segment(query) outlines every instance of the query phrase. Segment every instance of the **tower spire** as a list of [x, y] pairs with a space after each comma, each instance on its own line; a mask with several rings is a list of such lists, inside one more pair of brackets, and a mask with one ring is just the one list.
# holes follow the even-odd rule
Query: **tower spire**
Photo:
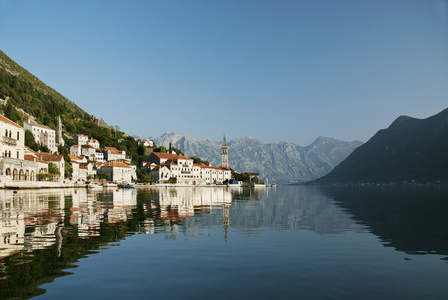
[[222, 168], [227, 169], [229, 168], [228, 161], [228, 148], [225, 136], [225, 133], [223, 137], [222, 152]]

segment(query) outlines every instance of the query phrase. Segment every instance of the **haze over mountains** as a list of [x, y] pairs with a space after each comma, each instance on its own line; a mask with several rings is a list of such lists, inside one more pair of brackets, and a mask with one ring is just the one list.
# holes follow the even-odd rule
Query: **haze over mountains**
[[[268, 178], [269, 182], [283, 184], [293, 182], [302, 182], [315, 179], [326, 174], [348, 156], [356, 147], [360, 146], [363, 142], [346, 142], [326, 137], [318, 137], [311, 145], [304, 147], [296, 144], [285, 142], [266, 144], [255, 137], [244, 137], [227, 141], [230, 165], [237, 171], [254, 172], [259, 173], [262, 180]], [[171, 132], [167, 132], [160, 137], [150, 137], [156, 144], [168, 147], [170, 143], [175, 147], [181, 150], [188, 157], [196, 156], [211, 162], [215, 166], [221, 166], [221, 151], [222, 141], [207, 139], [198, 139], [188, 136]]]

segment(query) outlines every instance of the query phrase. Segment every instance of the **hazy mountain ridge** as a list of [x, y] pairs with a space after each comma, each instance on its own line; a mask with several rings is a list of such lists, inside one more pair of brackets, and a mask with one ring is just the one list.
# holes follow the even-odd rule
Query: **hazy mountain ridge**
[[[268, 177], [269, 182], [283, 183], [312, 180], [326, 174], [349, 155], [356, 148], [363, 142], [345, 142], [333, 138], [323, 137], [317, 138], [311, 145], [304, 147], [296, 144], [284, 142], [267, 144], [255, 137], [243, 137], [228, 141], [229, 151], [229, 164], [237, 171], [258, 172], [263, 180]], [[167, 147], [170, 143], [175, 147], [181, 149], [187, 157], [196, 156], [209, 161], [215, 166], [221, 166], [221, 150], [222, 142], [209, 139], [199, 139], [171, 132], [167, 132], [160, 137], [150, 137], [156, 144]]]
[[435, 181], [448, 181], [448, 108], [439, 113], [426, 119], [418, 119], [407, 116], [400, 116], [386, 129], [379, 130], [370, 140], [356, 150], [331, 172], [322, 178], [314, 181], [319, 184], [350, 183], [370, 182], [375, 183], [400, 183], [404, 181], [430, 182]]

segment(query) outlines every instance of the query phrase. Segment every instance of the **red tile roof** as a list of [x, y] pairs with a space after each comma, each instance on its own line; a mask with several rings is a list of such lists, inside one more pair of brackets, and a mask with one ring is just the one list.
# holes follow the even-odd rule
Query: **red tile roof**
[[1, 115], [0, 116], [0, 121], [2, 121], [9, 124], [13, 125], [22, 129], [24, 129], [21, 126], [5, 117]]
[[174, 154], [168, 153], [153, 152], [153, 154], [162, 159], [176, 160], [178, 159], [189, 160], [193, 160], [185, 156], [181, 155]]
[[63, 160], [63, 156], [62, 155], [46, 153], [39, 153], [39, 158], [45, 161], [61, 161]]
[[126, 164], [121, 162], [117, 162], [113, 161], [114, 162], [110, 162], [103, 165], [100, 167], [116, 167], [127, 168], [131, 168], [130, 166]]

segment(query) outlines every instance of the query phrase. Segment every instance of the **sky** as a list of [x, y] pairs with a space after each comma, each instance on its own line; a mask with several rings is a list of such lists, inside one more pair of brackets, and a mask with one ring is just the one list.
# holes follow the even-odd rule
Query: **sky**
[[143, 137], [159, 136], [168, 131], [199, 138], [221, 140], [224, 133], [228, 141], [234, 138], [254, 136], [266, 143], [285, 141], [307, 146], [320, 135], [348, 141], [359, 140], [365, 142], [379, 130], [388, 127], [400, 114], [425, 119], [448, 107], [448, 0], [240, 0], [118, 1], [0, 0], [0, 49], [27, 70], [90, 114], [103, 118], [110, 125], [117, 125], [126, 133]]

